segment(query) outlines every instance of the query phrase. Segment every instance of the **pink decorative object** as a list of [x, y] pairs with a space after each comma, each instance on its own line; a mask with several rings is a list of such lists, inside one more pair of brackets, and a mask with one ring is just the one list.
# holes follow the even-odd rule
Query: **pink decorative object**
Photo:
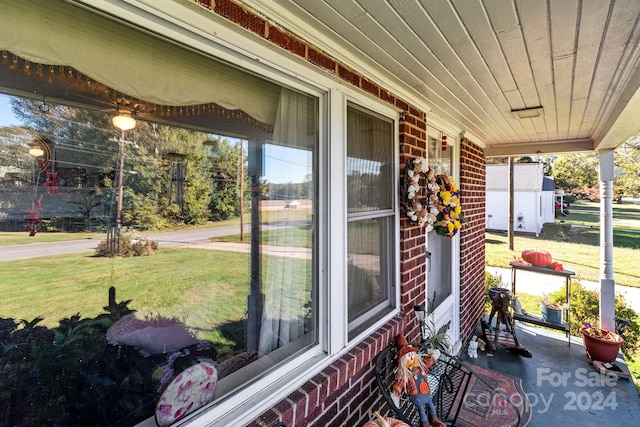
[[201, 362], [186, 369], [182, 372], [170, 383], [162, 394], [158, 402], [155, 415], [157, 424], [161, 427], [168, 426], [172, 424], [213, 400], [213, 395], [217, 381], [218, 375], [214, 365], [209, 362]]
[[109, 329], [106, 334], [107, 341], [114, 345], [129, 345], [138, 348], [141, 354], [145, 356], [156, 354], [161, 354], [170, 353], [180, 349], [197, 343], [198, 341], [187, 329], [183, 323], [176, 319], [170, 319], [162, 317], [158, 317], [150, 319], [140, 320], [133, 315], [129, 315], [115, 322]]

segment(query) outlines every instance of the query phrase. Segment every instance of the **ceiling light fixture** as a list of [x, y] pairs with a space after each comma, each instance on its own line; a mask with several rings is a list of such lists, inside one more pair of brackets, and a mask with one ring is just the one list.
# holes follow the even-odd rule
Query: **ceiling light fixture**
[[40, 145], [36, 143], [32, 145], [28, 152], [30, 156], [37, 157], [35, 158], [41, 157], [44, 155], [44, 151]]
[[134, 129], [136, 125], [136, 121], [131, 115], [131, 110], [123, 108], [118, 108], [118, 114], [112, 118], [112, 124], [117, 128], [123, 131]]
[[538, 107], [533, 107], [520, 109], [512, 110], [511, 111], [516, 117], [521, 119], [538, 117], [543, 115], [543, 106], [536, 106]]

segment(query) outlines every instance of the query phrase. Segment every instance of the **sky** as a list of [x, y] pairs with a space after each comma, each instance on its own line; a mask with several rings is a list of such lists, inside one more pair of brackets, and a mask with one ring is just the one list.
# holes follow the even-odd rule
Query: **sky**
[[264, 154], [266, 158], [264, 174], [267, 181], [271, 183], [303, 183], [308, 175], [312, 174], [311, 155], [309, 151], [267, 144]]
[[20, 123], [13, 115], [11, 110], [11, 106], [9, 102], [10, 97], [0, 93], [0, 126], [7, 126], [16, 125]]

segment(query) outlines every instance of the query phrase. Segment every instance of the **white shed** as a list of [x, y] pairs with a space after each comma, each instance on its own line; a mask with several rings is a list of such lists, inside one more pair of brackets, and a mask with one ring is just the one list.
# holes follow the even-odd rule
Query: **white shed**
[[[516, 163], [514, 167], [514, 232], [535, 233], [538, 237], [544, 223], [555, 221], [555, 199], [554, 180], [550, 177], [544, 177], [543, 163]], [[508, 165], [490, 164], [486, 166], [486, 229], [491, 230], [508, 230], [509, 196]]]

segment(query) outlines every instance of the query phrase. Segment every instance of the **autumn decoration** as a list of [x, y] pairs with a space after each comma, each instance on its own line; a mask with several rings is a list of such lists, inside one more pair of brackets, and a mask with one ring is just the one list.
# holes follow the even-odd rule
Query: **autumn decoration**
[[522, 252], [521, 256], [513, 256], [512, 263], [524, 266], [544, 267], [552, 269], [559, 272], [565, 271], [563, 264], [557, 261], [553, 261], [551, 254], [547, 251], [538, 249], [533, 250], [531, 249], [527, 249]]
[[420, 157], [408, 161], [405, 170], [405, 179], [406, 187], [404, 193], [404, 204], [407, 215], [412, 223], [427, 227], [427, 231], [435, 230], [439, 235], [453, 237], [467, 220], [462, 213], [462, 207], [460, 203], [460, 192], [454, 178], [441, 174], [436, 174], [433, 168], [429, 167], [426, 158]]
[[411, 427], [403, 421], [393, 418], [389, 417], [382, 417], [377, 410], [373, 412], [374, 419], [371, 420], [365, 423], [362, 427]]

